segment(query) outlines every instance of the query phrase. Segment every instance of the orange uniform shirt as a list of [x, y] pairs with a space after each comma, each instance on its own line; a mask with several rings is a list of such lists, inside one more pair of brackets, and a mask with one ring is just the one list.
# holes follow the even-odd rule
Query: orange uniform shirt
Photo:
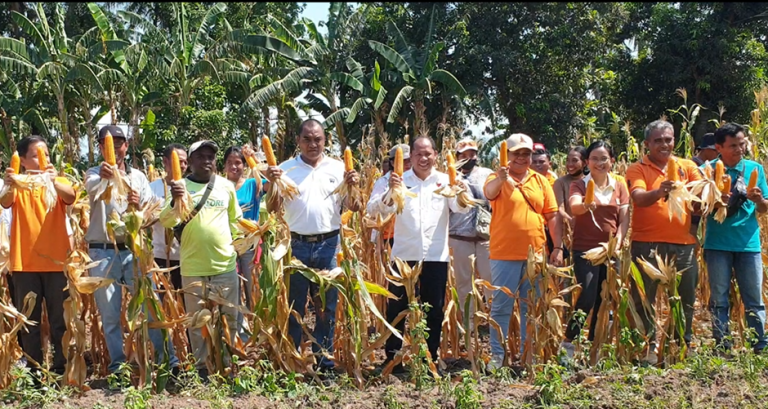
[[[691, 218], [691, 213], [687, 212], [682, 224], [675, 216], [670, 220], [666, 201], [661, 199], [648, 207], [642, 207], [634, 206], [632, 217], [632, 241], [645, 242], [657, 242], [686, 245], [696, 243], [695, 238], [690, 234]], [[630, 194], [638, 189], [651, 191], [659, 188], [660, 184], [666, 180], [666, 173], [653, 163], [647, 155], [638, 162], [633, 164], [627, 169], [626, 176]], [[679, 173], [680, 181], [686, 183], [692, 181], [701, 180], [702, 176], [694, 162], [686, 159], [676, 158]]]
[[[492, 209], [492, 214], [490, 226], [490, 258], [496, 260], [520, 261], [528, 259], [528, 248], [532, 245], [535, 252], [540, 252], [546, 241], [544, 228], [545, 224], [544, 214], [557, 212], [558, 208], [553, 189], [547, 178], [533, 171], [529, 171], [520, 188], [514, 188], [508, 183], [504, 183], [498, 196], [490, 201]], [[495, 179], [497, 174], [492, 173], [487, 179], [485, 184]], [[521, 188], [524, 192], [525, 196], [520, 192]]]
[[[10, 271], [15, 272], [63, 272], [63, 265], [55, 262], [63, 263], [66, 259], [70, 248], [69, 238], [66, 226], [66, 204], [59, 197], [55, 206], [47, 213], [43, 199], [44, 188], [40, 187], [33, 190], [15, 190], [14, 203], [12, 207], [11, 240], [11, 250]], [[70, 184], [66, 178], [56, 178], [59, 183]]]

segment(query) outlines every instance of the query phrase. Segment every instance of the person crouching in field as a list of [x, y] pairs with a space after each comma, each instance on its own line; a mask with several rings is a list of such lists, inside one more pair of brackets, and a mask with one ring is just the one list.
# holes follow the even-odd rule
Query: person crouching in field
[[[49, 210], [45, 208], [45, 186], [28, 189], [15, 189], [0, 202], [4, 209], [12, 208], [10, 270], [13, 275], [15, 294], [15, 306], [19, 311], [23, 310], [24, 298], [30, 292], [36, 295], [36, 300], [29, 319], [39, 324], [26, 327], [29, 331], [21, 331], [22, 349], [36, 362], [28, 362], [29, 366], [43, 365], [44, 361], [40, 327], [43, 300], [46, 302], [53, 354], [52, 372], [63, 376], [66, 361], [63, 352], [62, 339], [66, 329], [63, 313], [63, 303], [69, 294], [63, 289], [68, 285], [63, 270], [70, 248], [67, 226], [66, 207], [74, 203], [76, 196], [73, 188], [66, 178], [58, 177], [56, 170], [49, 160], [48, 147], [40, 136], [30, 136], [22, 139], [17, 146], [22, 168], [27, 172], [40, 169], [40, 161], [47, 163], [46, 169], [41, 169], [46, 178], [50, 178], [57, 195], [55, 205]], [[14, 169], [7, 168], [4, 182], [10, 185]], [[45, 158], [41, 159], [38, 154], [44, 154]]]
[[[202, 205], [183, 227], [180, 237], [180, 264], [183, 288], [187, 289], [184, 296], [187, 313], [190, 317], [206, 306], [200, 302], [211, 292], [223, 298], [234, 306], [240, 306], [240, 286], [236, 266], [237, 255], [232, 242], [239, 234], [236, 225], [242, 214], [237, 198], [234, 185], [225, 178], [214, 174], [218, 146], [212, 141], [199, 141], [190, 146], [188, 154], [188, 164], [192, 174], [178, 181], [171, 182], [171, 197], [167, 199], [160, 216], [160, 221], [165, 228], [174, 228], [183, 222], [172, 211], [175, 201], [182, 199], [187, 191], [192, 199], [192, 212], [203, 201]], [[197, 370], [201, 378], [207, 380], [209, 371], [206, 367], [208, 350], [200, 328], [189, 330], [191, 348], [195, 357]], [[229, 333], [229, 341], [233, 343], [237, 328], [236, 322], [237, 308], [221, 305], [221, 310], [226, 316]], [[195, 282], [203, 285], [194, 286]], [[225, 365], [229, 364], [226, 358]]]

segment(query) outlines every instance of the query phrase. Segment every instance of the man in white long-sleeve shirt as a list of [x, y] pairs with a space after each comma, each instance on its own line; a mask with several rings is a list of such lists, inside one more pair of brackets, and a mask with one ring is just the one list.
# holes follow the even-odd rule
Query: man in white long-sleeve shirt
[[[367, 206], [367, 214], [375, 213], [374, 202], [375, 197], [386, 192], [389, 184], [389, 179], [397, 147], [401, 147], [403, 155], [403, 168], [405, 172], [411, 169], [410, 158], [410, 147], [406, 144], [400, 144], [391, 148], [388, 154], [387, 167], [388, 171], [382, 176], [375, 181]], [[383, 240], [391, 246], [393, 245], [394, 229], [394, 220], [390, 220], [381, 230]], [[371, 232], [371, 241], [376, 243], [379, 231], [375, 230]]]
[[[426, 315], [428, 330], [427, 344], [433, 360], [437, 358], [442, 322], [444, 315], [443, 311], [449, 263], [448, 235], [449, 231], [449, 211], [464, 213], [468, 212], [469, 208], [460, 207], [455, 197], [450, 199], [433, 192], [449, 183], [449, 176], [433, 168], [438, 154], [433, 140], [426, 136], [419, 136], [412, 142], [411, 153], [411, 170], [404, 172], [402, 178], [392, 172], [389, 182], [390, 190], [402, 184], [411, 192], [417, 194], [415, 198], [407, 197], [403, 212], [396, 217], [394, 234], [397, 238], [392, 249], [392, 256], [407, 262], [408, 266], [414, 266], [423, 260], [417, 293], [422, 303], [429, 303], [431, 307]], [[404, 287], [390, 285], [389, 289], [398, 299], [389, 299], [387, 307], [387, 318], [390, 323], [404, 310], [408, 308], [408, 300]], [[375, 212], [372, 216], [379, 214], [386, 216], [395, 212], [396, 208], [392, 200], [385, 201], [386, 192], [376, 196], [369, 208]], [[388, 338], [385, 347], [387, 358], [385, 365], [392, 360], [397, 352], [402, 346], [402, 341], [394, 336]], [[402, 319], [396, 327], [400, 331], [404, 331], [404, 322]], [[394, 369], [399, 372], [403, 368], [399, 365]]]

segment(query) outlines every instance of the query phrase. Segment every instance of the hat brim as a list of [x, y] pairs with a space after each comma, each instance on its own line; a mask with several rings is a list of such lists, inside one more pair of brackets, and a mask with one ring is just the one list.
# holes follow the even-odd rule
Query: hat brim
[[462, 153], [468, 150], [471, 150], [478, 151], [478, 148], [473, 146], [466, 146], [462, 148], [457, 150], [457, 153]]
[[522, 145], [523, 144], [507, 149], [512, 152], [523, 149], [527, 149], [532, 151], [534, 150], [532, 145]]
[[716, 149], [715, 145], [710, 145], [708, 146], [700, 146], [696, 148], [700, 150], [709, 149], [716, 150]]

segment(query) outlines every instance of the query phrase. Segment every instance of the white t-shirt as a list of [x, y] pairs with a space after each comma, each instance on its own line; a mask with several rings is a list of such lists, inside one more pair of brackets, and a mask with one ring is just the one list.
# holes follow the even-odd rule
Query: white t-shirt
[[299, 194], [294, 200], [284, 200], [285, 219], [289, 226], [291, 232], [303, 235], [325, 234], [340, 228], [340, 207], [336, 194], [330, 195], [343, 181], [345, 170], [343, 162], [326, 156], [325, 155], [315, 169], [302, 161], [300, 155], [280, 164], [285, 176], [291, 179], [299, 188]]
[[[154, 257], [160, 259], [166, 260], [166, 250], [165, 229], [160, 222], [153, 224], [153, 236], [152, 240]], [[153, 195], [165, 201], [166, 193], [170, 191], [170, 187], [164, 192], [164, 183], [163, 179], [159, 178], [149, 184], [151, 190]], [[169, 260], [180, 261], [179, 245], [178, 241], [174, 238], [171, 246]]]

